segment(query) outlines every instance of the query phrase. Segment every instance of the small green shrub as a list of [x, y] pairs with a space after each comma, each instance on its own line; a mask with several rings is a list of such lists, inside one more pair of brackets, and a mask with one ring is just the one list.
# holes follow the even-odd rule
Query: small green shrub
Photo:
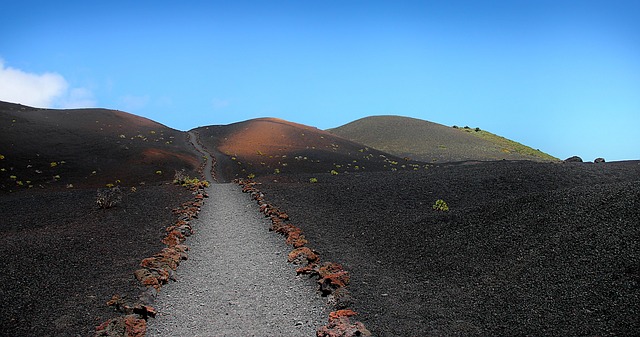
[[438, 199], [432, 207], [434, 210], [441, 211], [449, 211], [449, 208], [447, 204], [444, 200], [440, 199]]
[[184, 187], [209, 187], [210, 185], [208, 181], [204, 180], [202, 180], [202, 181], [197, 178], [191, 178], [183, 171], [185, 170], [179, 170], [181, 171], [176, 170], [175, 173], [173, 183], [176, 184], [180, 185]]
[[332, 170], [330, 171], [331, 175], [338, 175], [339, 174], [336, 170]]
[[314, 177], [313, 177], [309, 179], [309, 182], [312, 183], [317, 183], [318, 181], [318, 179]]

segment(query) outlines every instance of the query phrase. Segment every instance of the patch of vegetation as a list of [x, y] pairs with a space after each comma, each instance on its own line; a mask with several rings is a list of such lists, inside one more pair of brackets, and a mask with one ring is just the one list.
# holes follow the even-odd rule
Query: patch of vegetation
[[[112, 187], [104, 189], [99, 189], [97, 192], [96, 202], [99, 208], [104, 209], [112, 208], [122, 201], [122, 192], [118, 186], [114, 186], [116, 187]], [[111, 183], [107, 185], [112, 185]]]
[[183, 171], [185, 170], [179, 170], [181, 171], [176, 170], [175, 173], [173, 183], [176, 184], [180, 185], [184, 187], [209, 187], [209, 182], [205, 180], [200, 180], [197, 178], [191, 178]]
[[438, 199], [432, 207], [434, 210], [446, 212], [447, 211], [449, 211], [449, 208], [447, 204], [444, 200], [440, 199]]
[[309, 182], [312, 183], [317, 183], [318, 181], [318, 179], [314, 177], [313, 177], [309, 179]]
[[477, 137], [485, 139], [490, 141], [502, 148], [501, 152], [510, 153], [517, 153], [523, 155], [542, 159], [548, 161], [559, 161], [559, 159], [541, 151], [522, 144], [497, 135], [487, 131], [481, 130], [477, 127], [475, 131], [470, 133]]

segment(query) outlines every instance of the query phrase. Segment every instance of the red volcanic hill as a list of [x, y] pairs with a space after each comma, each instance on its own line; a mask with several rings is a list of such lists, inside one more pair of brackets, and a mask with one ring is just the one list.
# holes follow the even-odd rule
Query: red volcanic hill
[[327, 173], [360, 172], [387, 170], [418, 169], [421, 163], [408, 161], [392, 155], [340, 137], [316, 128], [275, 118], [259, 118], [232, 124], [201, 127], [196, 129], [203, 144], [216, 155], [218, 162], [218, 175], [228, 179], [257, 175], [288, 173], [308, 173], [323, 172]]
[[102, 186], [109, 184], [135, 185], [172, 179], [175, 169], [195, 170], [199, 164], [199, 157], [188, 141], [186, 133], [172, 129], [151, 120], [120, 111], [101, 109], [72, 109], [66, 110], [42, 109], [4, 102], [0, 102], [0, 168], [0, 190], [11, 190], [56, 186], [61, 187]]

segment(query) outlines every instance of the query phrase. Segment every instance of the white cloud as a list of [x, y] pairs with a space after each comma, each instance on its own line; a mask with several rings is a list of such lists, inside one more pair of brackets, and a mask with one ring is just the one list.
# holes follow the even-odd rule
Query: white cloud
[[94, 107], [96, 103], [90, 90], [83, 88], [73, 88], [69, 89], [69, 85], [62, 75], [56, 73], [48, 72], [41, 74], [30, 73], [17, 69], [9, 67], [5, 67], [4, 60], [0, 59], [0, 100], [37, 107], [46, 108]]
[[61, 98], [57, 100], [56, 105], [62, 108], [79, 108], [94, 107], [96, 106], [96, 102], [91, 91], [85, 88], [73, 88]]

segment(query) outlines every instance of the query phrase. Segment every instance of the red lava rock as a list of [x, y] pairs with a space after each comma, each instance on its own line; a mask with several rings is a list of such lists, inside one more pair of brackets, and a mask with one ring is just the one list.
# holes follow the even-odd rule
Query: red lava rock
[[185, 239], [184, 235], [179, 231], [177, 230], [172, 230], [162, 241], [163, 243], [170, 247], [172, 247], [178, 245], [184, 241]]
[[114, 321], [116, 320], [114, 319], [103, 322], [95, 328], [96, 331], [95, 336], [97, 337], [106, 336], [110, 336], [107, 331], [109, 329], [110, 331], [110, 325], [115, 325]]
[[326, 275], [316, 282], [320, 285], [320, 289], [323, 294], [327, 295], [331, 293], [336, 289], [344, 287], [349, 283], [350, 279], [349, 273], [346, 271], [342, 271], [333, 273]]
[[146, 286], [151, 286], [159, 290], [160, 286], [158, 279], [153, 276], [151, 272], [147, 269], [145, 268], [135, 270], [134, 275], [138, 281], [142, 284]]
[[146, 286], [151, 286], [159, 290], [162, 286], [162, 285], [167, 283], [169, 279], [169, 273], [163, 269], [155, 268], [142, 268], [135, 271], [134, 275], [139, 282]]
[[290, 224], [281, 224], [277, 226], [274, 231], [277, 233], [284, 235], [286, 238], [289, 234], [290, 233], [300, 229]]
[[152, 269], [162, 269], [167, 271], [176, 269], [178, 265], [178, 261], [173, 259], [172, 257], [164, 256], [158, 256], [142, 260], [140, 266], [145, 268]]
[[342, 310], [338, 310], [330, 313], [329, 315], [329, 319], [330, 321], [342, 317], [349, 317], [357, 315], [357, 312], [354, 311], [350, 309], [346, 309]]
[[303, 270], [311, 274], [317, 274], [320, 279], [316, 282], [320, 285], [320, 289], [323, 295], [329, 295], [337, 289], [347, 286], [350, 281], [350, 276], [348, 272], [344, 270], [342, 266], [339, 264], [331, 262], [324, 262], [321, 266], [311, 270]]
[[286, 243], [294, 246], [294, 248], [297, 248], [305, 246], [308, 242], [305, 237], [306, 236], [302, 235], [302, 230], [296, 227], [293, 228], [293, 229], [288, 232], [287, 233], [286, 238], [287, 236]]
[[155, 309], [151, 306], [142, 303], [138, 303], [131, 305], [126, 304], [124, 299], [117, 294], [116, 294], [107, 303], [107, 305], [115, 307], [115, 310], [123, 313], [128, 315], [132, 314], [136, 314], [145, 319], [149, 317], [155, 317], [157, 313]]
[[300, 274], [311, 275], [316, 275], [318, 274], [317, 267], [318, 269], [318, 265], [315, 263], [310, 263], [303, 267], [301, 267], [296, 269], [296, 272], [299, 276]]
[[133, 313], [134, 313], [140, 316], [145, 319], [149, 317], [156, 318], [154, 317], [158, 314], [157, 313], [156, 309], [149, 305], [137, 304], [132, 309]]
[[287, 213], [283, 212], [279, 212], [278, 215], [279, 218], [284, 220], [288, 220], [289, 219], [289, 215]]
[[340, 318], [332, 320], [326, 325], [318, 329], [316, 333], [316, 337], [343, 337], [366, 336], [371, 336], [371, 332], [365, 328], [364, 324], [360, 322], [351, 323], [348, 317], [340, 317]]
[[124, 317], [125, 329], [125, 336], [130, 337], [144, 337], [146, 333], [146, 320], [140, 318], [136, 315], [128, 315]]
[[300, 264], [306, 262], [314, 262], [318, 260], [319, 256], [310, 249], [311, 248], [305, 247], [301, 247], [295, 249], [288, 254], [288, 261], [292, 263]]
[[343, 271], [343, 267], [340, 264], [332, 262], [324, 262], [318, 269], [318, 273], [320, 277], [325, 277], [325, 276], [336, 272]]
[[271, 219], [272, 224], [270, 228], [268, 229], [271, 231], [276, 231], [279, 227], [284, 225], [282, 221], [282, 220], [278, 219], [280, 218], [273, 217]]
[[105, 322], [96, 327], [95, 337], [144, 337], [146, 333], [146, 320], [140, 318], [134, 314], [133, 314], [122, 317], [118, 317]]
[[361, 322], [351, 323], [349, 317], [357, 315], [357, 313], [349, 309], [345, 309], [332, 312], [329, 315], [329, 323], [326, 325], [318, 329], [316, 335], [318, 337], [341, 337], [364, 336], [371, 336], [371, 334]]
[[294, 239], [292, 239], [290, 235], [290, 237], [288, 237], [286, 242], [287, 244], [291, 244], [294, 248], [299, 248], [305, 246], [308, 242], [303, 235], [300, 236]]

